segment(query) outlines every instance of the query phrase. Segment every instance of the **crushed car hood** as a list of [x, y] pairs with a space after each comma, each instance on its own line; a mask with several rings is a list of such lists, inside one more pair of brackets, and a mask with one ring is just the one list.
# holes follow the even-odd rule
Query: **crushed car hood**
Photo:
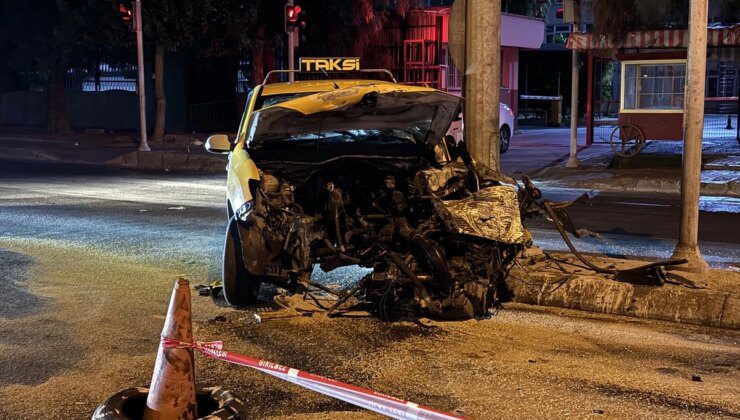
[[252, 149], [295, 140], [321, 140], [329, 133], [354, 133], [372, 130], [386, 132], [403, 133], [400, 137], [431, 149], [443, 138], [459, 106], [460, 98], [434, 89], [383, 83], [377, 83], [334, 90], [305, 96], [262, 109], [253, 114], [248, 131], [247, 144]]

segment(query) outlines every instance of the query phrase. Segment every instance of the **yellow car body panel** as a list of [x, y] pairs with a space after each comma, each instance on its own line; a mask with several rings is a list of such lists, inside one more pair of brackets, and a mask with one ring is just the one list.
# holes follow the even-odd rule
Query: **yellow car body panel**
[[233, 213], [248, 201], [253, 199], [249, 184], [251, 180], [257, 181], [260, 179], [259, 175], [259, 171], [254, 162], [249, 156], [248, 152], [244, 149], [243, 132], [247, 124], [246, 123], [255, 105], [261, 86], [257, 86], [254, 90], [248, 102], [238, 130], [238, 136], [236, 142], [232, 151], [229, 155], [229, 162], [227, 166], [227, 197]]
[[300, 93], [314, 93], [330, 91], [336, 89], [336, 85], [340, 88], [344, 88], [362, 85], [375, 84], [388, 84], [396, 86], [403, 86], [388, 82], [373, 80], [368, 80], [360, 79], [358, 80], [338, 79], [336, 80], [322, 80], [302, 81], [290, 83], [275, 83], [262, 86], [262, 95], [265, 96]]
[[249, 184], [250, 180], [258, 181], [260, 179], [259, 170], [244, 148], [243, 142], [239, 142], [235, 147], [233, 151], [231, 152], [227, 169], [227, 196], [233, 211], [235, 211], [248, 201], [253, 199], [251, 190]]
[[301, 113], [307, 115], [328, 111], [343, 107], [348, 104], [359, 102], [365, 95], [371, 92], [382, 94], [393, 92], [408, 92], [412, 93], [421, 92], [436, 92], [436, 90], [430, 88], [411, 86], [388, 83], [372, 83], [359, 85], [316, 93], [288, 101], [274, 106], [279, 106], [285, 108], [292, 109]]
[[305, 96], [290, 100], [273, 106], [278, 106], [294, 110], [307, 115], [335, 109], [359, 100], [366, 94], [372, 92], [382, 93], [397, 92], [436, 92], [431, 88], [412, 86], [376, 80], [353, 80], [339, 79], [337, 80], [322, 80], [304, 81], [289, 83], [278, 83], [256, 86], [245, 108], [233, 149], [229, 156], [229, 163], [227, 167], [227, 195], [232, 211], [236, 211], [245, 203], [253, 198], [249, 184], [251, 179], [257, 182], [260, 178], [258, 168], [250, 157], [245, 145], [246, 131], [249, 126], [259, 98], [265, 98], [276, 95], [307, 94]]

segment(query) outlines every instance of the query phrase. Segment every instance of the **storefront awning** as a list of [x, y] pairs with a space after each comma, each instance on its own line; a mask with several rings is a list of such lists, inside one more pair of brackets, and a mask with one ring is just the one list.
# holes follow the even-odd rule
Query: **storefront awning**
[[[567, 49], [586, 50], [608, 50], [638, 48], [688, 48], [688, 29], [672, 29], [670, 30], [642, 31], [629, 32], [623, 41], [612, 41], [602, 36], [596, 36], [590, 33], [572, 33], [569, 37], [566, 45]], [[707, 45], [711, 47], [740, 46], [740, 23], [727, 27], [709, 27]]]

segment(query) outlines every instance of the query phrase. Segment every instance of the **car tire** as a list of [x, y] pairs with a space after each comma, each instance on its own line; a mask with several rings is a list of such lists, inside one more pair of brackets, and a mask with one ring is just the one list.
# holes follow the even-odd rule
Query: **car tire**
[[[197, 409], [198, 407], [197, 419], [239, 420], [248, 418], [246, 406], [243, 401], [230, 391], [217, 387], [202, 388], [198, 387], [196, 391]], [[94, 412], [92, 418], [98, 420], [124, 420], [139, 419], [143, 417], [149, 390], [145, 387], [137, 387], [123, 390], [106, 399]]]
[[227, 302], [233, 306], [243, 306], [255, 303], [259, 292], [260, 285], [260, 281], [252, 275], [246, 270], [243, 258], [241, 243], [236, 219], [231, 217], [225, 236], [223, 255], [222, 278], [224, 296]]
[[508, 149], [510, 144], [511, 138], [511, 131], [508, 126], [504, 125], [506, 126], [501, 127], [500, 132], [500, 152], [501, 154], [505, 153]]

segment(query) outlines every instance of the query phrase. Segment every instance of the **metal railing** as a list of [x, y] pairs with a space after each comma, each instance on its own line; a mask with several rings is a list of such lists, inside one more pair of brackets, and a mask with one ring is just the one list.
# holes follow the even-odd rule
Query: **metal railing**
[[[740, 129], [738, 125], [738, 97], [713, 98], [709, 97], [705, 101], [705, 109], [703, 135], [704, 141], [724, 142], [740, 139]], [[594, 143], [609, 143], [612, 132], [619, 123], [619, 101], [595, 101], [595, 108], [593, 126], [593, 135]]]
[[238, 124], [238, 119], [235, 101], [219, 101], [215, 102], [198, 103], [190, 105], [190, 126], [192, 132], [211, 132], [221, 130], [232, 130], [236, 128]]

